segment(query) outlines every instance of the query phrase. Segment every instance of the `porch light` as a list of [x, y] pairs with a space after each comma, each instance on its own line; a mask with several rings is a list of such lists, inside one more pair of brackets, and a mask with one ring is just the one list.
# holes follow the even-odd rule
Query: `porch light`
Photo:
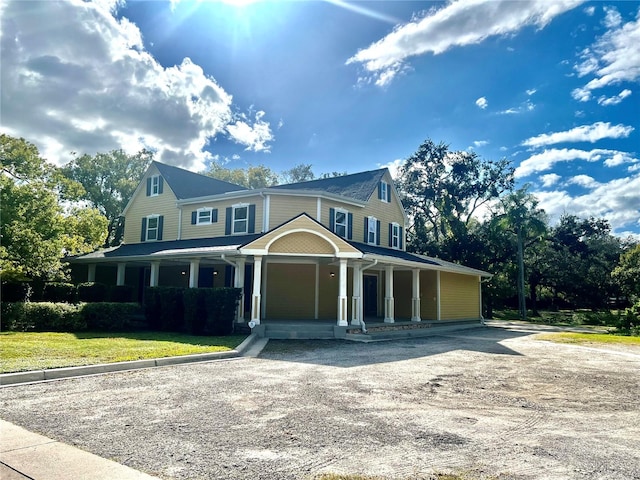
[[186, 275], [186, 271], [182, 270], [184, 271], [181, 271], [181, 275]]
[[218, 271], [216, 270], [214, 270], [213, 273], [214, 276], [218, 275]]
[[331, 271], [329, 275], [330, 275], [331, 278], [334, 278], [335, 276], [335, 272]]

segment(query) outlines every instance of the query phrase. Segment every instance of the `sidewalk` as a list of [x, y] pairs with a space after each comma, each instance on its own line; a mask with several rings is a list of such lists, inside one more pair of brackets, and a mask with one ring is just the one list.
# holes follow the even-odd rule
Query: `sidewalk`
[[31, 432], [8, 422], [0, 420], [0, 478], [10, 480], [22, 480], [26, 479], [41, 480], [60, 480], [64, 479], [85, 480], [152, 480], [157, 478], [109, 460]]

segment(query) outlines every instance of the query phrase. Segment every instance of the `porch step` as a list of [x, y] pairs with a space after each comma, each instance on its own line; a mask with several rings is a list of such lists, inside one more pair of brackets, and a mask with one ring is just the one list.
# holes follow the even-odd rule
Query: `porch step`
[[390, 324], [380, 327], [376, 326], [368, 328], [367, 334], [359, 333], [351, 333], [347, 332], [345, 339], [353, 341], [363, 342], [367, 343], [372, 342], [393, 340], [409, 338], [416, 338], [440, 335], [445, 335], [446, 333], [460, 330], [478, 328], [482, 326], [479, 320], [474, 320], [470, 321], [452, 321], [444, 323], [432, 322], [422, 324], [418, 323], [413, 325], [413, 328], [409, 328], [405, 325], [399, 325], [397, 331], [389, 328], [394, 328], [394, 324]]
[[315, 324], [292, 324], [288, 325], [284, 323], [270, 324], [265, 322], [264, 337], [271, 339], [334, 339], [335, 337], [333, 325], [329, 324], [313, 325]]

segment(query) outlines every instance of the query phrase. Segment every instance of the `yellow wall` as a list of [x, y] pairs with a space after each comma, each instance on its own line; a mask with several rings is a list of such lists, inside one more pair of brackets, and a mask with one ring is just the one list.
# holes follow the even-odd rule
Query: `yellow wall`
[[[255, 233], [259, 233], [262, 231], [263, 219], [263, 199], [258, 195], [243, 198], [212, 202], [205, 202], [181, 206], [183, 210], [182, 221], [182, 239], [204, 238], [225, 236], [226, 208], [239, 204], [252, 204], [256, 205]], [[218, 222], [208, 225], [191, 225], [191, 213], [203, 207], [218, 209]]]
[[270, 195], [269, 220], [269, 229], [275, 228], [302, 213], [304, 213], [317, 220], [317, 197], [288, 196], [276, 195]]
[[[363, 209], [358, 212], [358, 219], [354, 218], [354, 241], [362, 242], [364, 239], [364, 217], [368, 216], [372, 216], [378, 219], [381, 223], [380, 233], [381, 231], [380, 246], [389, 248], [389, 223], [398, 223], [403, 229], [403, 233], [405, 227], [402, 207], [392, 192], [390, 203], [378, 199], [378, 186], [371, 196], [368, 203]], [[382, 180], [386, 182], [393, 188], [393, 183], [388, 173], [386, 173]], [[403, 251], [405, 248], [405, 241], [403, 238]]]
[[315, 274], [316, 266], [312, 264], [305, 265], [303, 264], [297, 265], [268, 263], [267, 267], [266, 310], [266, 319], [313, 319], [315, 314]]
[[140, 243], [141, 233], [142, 218], [152, 214], [163, 215], [163, 241], [172, 240], [176, 240], [178, 233], [178, 211], [176, 207], [176, 197], [165, 180], [163, 187], [163, 194], [156, 196], [146, 196], [146, 182], [148, 177], [159, 174], [156, 167], [152, 166], [142, 180], [137, 194], [133, 199], [126, 213], [125, 220], [124, 243]]
[[296, 232], [282, 237], [271, 244], [269, 248], [269, 253], [277, 253], [310, 254], [334, 254], [335, 251], [332, 245], [322, 238], [314, 234], [305, 232]]
[[476, 319], [480, 318], [479, 305], [479, 288], [478, 284], [479, 280], [477, 276], [464, 275], [445, 272], [441, 272], [441, 319], [445, 320], [456, 319]]

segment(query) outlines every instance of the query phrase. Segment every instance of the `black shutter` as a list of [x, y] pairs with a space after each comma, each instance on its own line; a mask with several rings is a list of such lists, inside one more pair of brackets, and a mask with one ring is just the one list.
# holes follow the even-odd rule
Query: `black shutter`
[[347, 237], [350, 241], [352, 239], [353, 233], [353, 215], [352, 213], [348, 213], [348, 230]]
[[148, 179], [147, 177], [146, 188], [146, 196], [150, 196], [151, 194], [151, 177], [149, 177]]
[[163, 192], [163, 182], [164, 184], [163, 177], [161, 176], [159, 176], [158, 183], [159, 181], [158, 188], [158, 194], [162, 194]]
[[255, 233], [255, 216], [256, 210], [255, 212], [256, 207], [255, 204], [251, 204], [248, 208], [248, 233], [251, 234]]
[[402, 249], [403, 249], [403, 227], [399, 227], [399, 248]]
[[367, 243], [368, 243], [368, 231], [369, 219], [370, 218], [366, 217], [364, 219], [364, 242]]
[[211, 222], [214, 223], [218, 221], [218, 209], [213, 209], [211, 215]]
[[387, 184], [387, 202], [391, 203], [391, 184]]
[[382, 181], [380, 181], [378, 187], [378, 199], [382, 199]]
[[229, 235], [231, 234], [232, 220], [232, 207], [228, 207], [226, 208], [225, 229], [225, 235]]
[[141, 242], [147, 241], [146, 240], [146, 234], [147, 222], [147, 218], [145, 217], [143, 218], [142, 219], [141, 238]]
[[191, 214], [191, 224], [194, 225], [197, 223], [197, 217], [198, 213], [197, 211], [193, 211]]
[[381, 226], [381, 222], [380, 220], [376, 220], [376, 245], [380, 245], [380, 240]]
[[393, 224], [390, 223], [389, 226], [389, 237], [388, 235], [389, 241], [389, 247], [393, 247]]
[[163, 216], [159, 216], [158, 219], [158, 225], [157, 236], [157, 240], [162, 240], [163, 230]]
[[329, 213], [329, 227], [330, 231], [335, 233], [335, 210], [334, 208], [330, 208]]

